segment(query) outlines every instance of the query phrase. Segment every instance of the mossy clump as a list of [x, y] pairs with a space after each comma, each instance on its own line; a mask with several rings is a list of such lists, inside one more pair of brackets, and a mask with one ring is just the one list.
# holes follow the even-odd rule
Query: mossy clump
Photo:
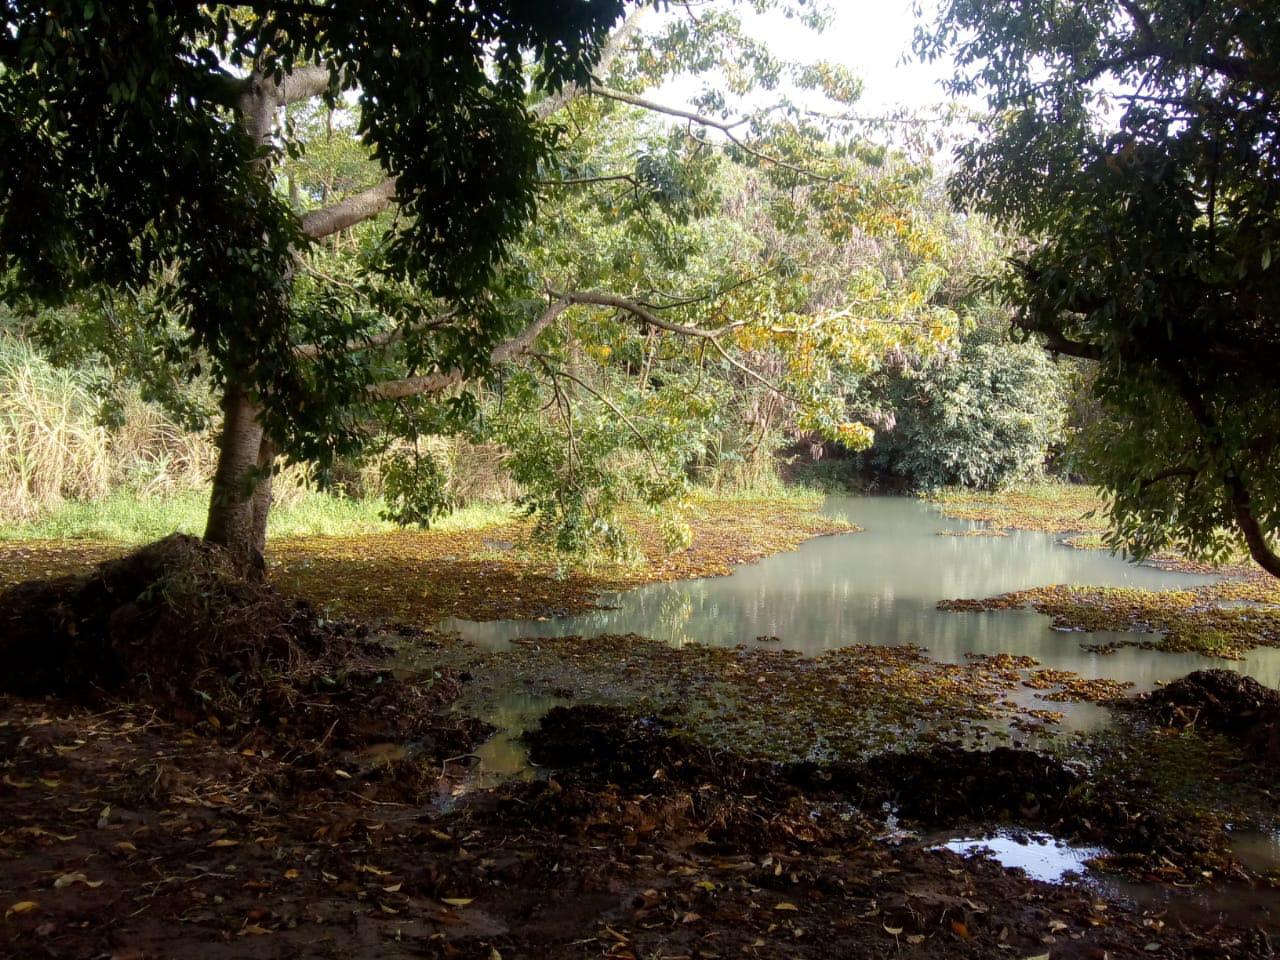
[[0, 677], [0, 691], [29, 697], [51, 695], [100, 704], [142, 702], [169, 719], [236, 735], [260, 728], [278, 729], [299, 740], [323, 736], [328, 743], [404, 738], [429, 725], [431, 716], [460, 693], [458, 679], [443, 674], [428, 684], [407, 684], [376, 666], [372, 658], [384, 652], [365, 639], [365, 630], [323, 620], [304, 602], [291, 600], [260, 579], [246, 578], [223, 549], [190, 536], [175, 534], [120, 558], [104, 562], [92, 573], [24, 583], [0, 594], [0, 655], [7, 668]]

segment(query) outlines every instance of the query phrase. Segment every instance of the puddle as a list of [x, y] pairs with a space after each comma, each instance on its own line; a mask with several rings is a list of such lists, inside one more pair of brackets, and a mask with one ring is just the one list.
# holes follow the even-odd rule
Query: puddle
[[[1229, 845], [1232, 855], [1251, 871], [1262, 874], [1275, 873], [1280, 874], [1280, 827], [1272, 830], [1260, 830], [1246, 829], [1233, 832]], [[1280, 889], [1274, 894], [1280, 901]]]
[[470, 754], [454, 760], [440, 780], [435, 805], [438, 810], [448, 810], [464, 797], [474, 792], [492, 788], [514, 780], [531, 780], [539, 777], [539, 770], [530, 760], [527, 748], [521, 738], [524, 733], [536, 726], [541, 717], [554, 706], [569, 702], [561, 698], [522, 692], [506, 694], [490, 705], [476, 711], [479, 717], [497, 728], [492, 737], [477, 746]]
[[1020, 868], [1032, 879], [1048, 882], [1060, 882], [1073, 875], [1083, 877], [1087, 872], [1087, 861], [1106, 853], [1104, 848], [1072, 845], [1047, 833], [1025, 831], [1003, 830], [986, 837], [974, 838], [951, 838], [932, 845], [932, 849], [947, 849], [963, 856], [986, 854], [1007, 868]]

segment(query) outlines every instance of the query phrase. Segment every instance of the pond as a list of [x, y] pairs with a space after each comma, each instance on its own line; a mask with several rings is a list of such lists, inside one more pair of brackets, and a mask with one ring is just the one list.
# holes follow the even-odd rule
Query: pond
[[[857, 524], [862, 532], [811, 539], [797, 550], [737, 568], [731, 576], [653, 585], [602, 598], [608, 609], [536, 621], [446, 621], [439, 625], [483, 646], [500, 649], [516, 638], [637, 633], [673, 644], [750, 645], [790, 648], [811, 655], [847, 645], [920, 645], [938, 660], [959, 663], [968, 655], [1009, 653], [1034, 657], [1045, 667], [1073, 671], [1085, 677], [1133, 682], [1136, 692], [1206, 667], [1225, 667], [1246, 673], [1271, 686], [1280, 685], [1280, 649], [1258, 648], [1241, 661], [1210, 660], [1198, 655], [1157, 652], [1127, 646], [1106, 655], [1083, 650], [1081, 640], [1094, 644], [1133, 639], [1133, 634], [1055, 632], [1048, 617], [1027, 609], [962, 613], [937, 610], [938, 601], [951, 598], [979, 598], [1037, 586], [1060, 584], [1172, 589], [1203, 585], [1214, 578], [1134, 564], [1103, 551], [1071, 549], [1051, 534], [1015, 531], [1004, 537], [940, 535], [974, 529], [978, 524], [944, 517], [936, 506], [913, 497], [829, 497], [824, 512]], [[1088, 729], [1105, 721], [1106, 711], [1091, 704], [1054, 705], [1065, 712], [1064, 729]]]

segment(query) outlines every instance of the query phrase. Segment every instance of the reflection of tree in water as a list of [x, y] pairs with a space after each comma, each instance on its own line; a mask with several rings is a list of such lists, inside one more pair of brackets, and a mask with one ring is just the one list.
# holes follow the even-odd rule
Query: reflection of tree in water
[[[753, 643], [761, 635], [781, 638], [777, 646], [815, 654], [849, 645], [924, 646], [935, 659], [962, 663], [968, 655], [1007, 653], [1034, 657], [1047, 667], [1133, 682], [1143, 689], [1208, 665], [1195, 654], [1158, 653], [1128, 648], [1105, 657], [1081, 649], [1082, 635], [1051, 632], [1048, 618], [1026, 609], [973, 614], [937, 611], [937, 601], [957, 597], [977, 598], [1054, 583], [1170, 588], [1204, 580], [1130, 564], [1102, 552], [1070, 549], [1044, 533], [1016, 532], [1006, 538], [940, 537], [937, 532], [957, 526], [917, 499], [849, 498], [845, 511], [865, 532], [810, 540], [801, 549], [740, 568], [730, 577], [653, 585], [604, 599], [617, 607], [555, 620], [468, 627], [463, 634], [474, 637], [639, 634], [680, 646], [693, 642], [719, 646]], [[1234, 666], [1273, 686], [1280, 681], [1280, 650], [1259, 648]], [[1133, 634], [1092, 634], [1088, 641], [1133, 640]]]

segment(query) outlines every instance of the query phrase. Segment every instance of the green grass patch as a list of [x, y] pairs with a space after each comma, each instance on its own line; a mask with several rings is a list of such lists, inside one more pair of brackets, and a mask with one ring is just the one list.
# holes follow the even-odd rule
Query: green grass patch
[[[163, 497], [141, 497], [127, 491], [117, 491], [104, 499], [88, 502], [66, 501], [36, 520], [0, 524], [0, 540], [76, 540], [139, 545], [176, 532], [199, 535], [204, 531], [209, 495], [202, 491], [190, 491]], [[269, 538], [288, 538], [320, 536], [350, 537], [389, 532], [398, 528], [380, 516], [386, 505], [379, 499], [357, 500], [311, 491], [277, 505], [271, 513]], [[510, 521], [514, 514], [510, 505], [476, 504], [461, 509], [433, 524], [433, 529], [449, 531], [481, 528]]]
[[1016, 485], [993, 491], [979, 491], [957, 488], [948, 488], [931, 495], [929, 499], [940, 504], [944, 515], [952, 518], [986, 522], [994, 527], [1033, 530], [1043, 532], [1101, 534], [1107, 530], [1106, 502], [1099, 490], [1092, 486], [1061, 483], [1037, 483]]

